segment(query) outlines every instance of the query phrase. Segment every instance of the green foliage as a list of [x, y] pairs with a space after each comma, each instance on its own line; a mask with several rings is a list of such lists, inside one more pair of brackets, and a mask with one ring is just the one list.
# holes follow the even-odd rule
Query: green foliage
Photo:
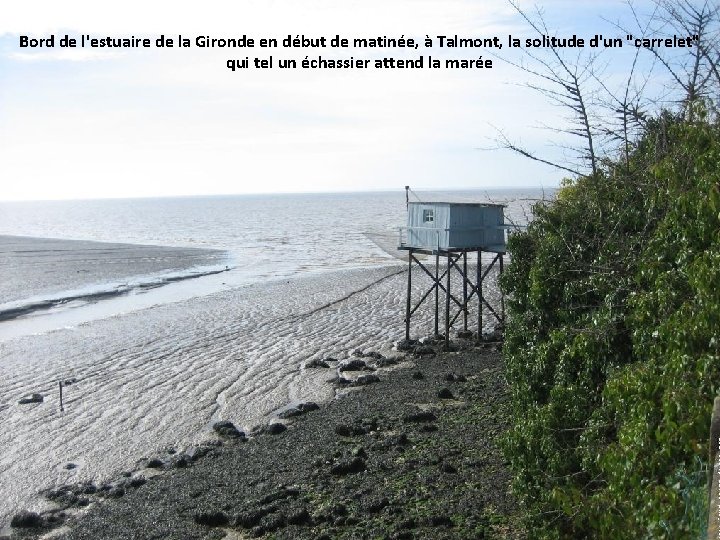
[[720, 388], [720, 126], [703, 120], [690, 123], [666, 114], [650, 123], [627, 163], [608, 163], [601, 172], [564, 185], [553, 202], [535, 207], [535, 219], [526, 232], [515, 234], [508, 243], [513, 260], [501, 283], [508, 300], [505, 352], [508, 378], [512, 389], [514, 425], [504, 443], [515, 477], [515, 488], [529, 510], [529, 528], [539, 537], [658, 538], [695, 538], [702, 532], [708, 511], [703, 508], [708, 448], [708, 431], [713, 399]]

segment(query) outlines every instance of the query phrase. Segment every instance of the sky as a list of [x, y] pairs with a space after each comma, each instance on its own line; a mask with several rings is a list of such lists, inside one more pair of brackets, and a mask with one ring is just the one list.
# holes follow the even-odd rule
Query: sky
[[[535, 37], [506, 0], [225, 0], [209, 2], [129, 0], [116, 4], [84, 0], [29, 0], [5, 5], [0, 23], [0, 200], [64, 199], [206, 195], [211, 194], [393, 190], [409, 185], [415, 189], [479, 189], [558, 186], [565, 173], [503, 150], [493, 150], [498, 129], [540, 156], [562, 161], [562, 139], [541, 126], [565, 127], [564, 112], [525, 86], [529, 75], [497, 59], [487, 50], [438, 48], [437, 35], [468, 37]], [[277, 59], [330, 58], [437, 58], [493, 59], [493, 69], [454, 70], [421, 68], [391, 70], [227, 69], [227, 60], [271, 56]], [[435, 46], [411, 51], [396, 49], [209, 49], [194, 46], [196, 36], [224, 37], [321, 37], [412, 37], [421, 42], [429, 35]], [[592, 1], [549, 0], [541, 3], [548, 25], [560, 35], [618, 35], [609, 21], [626, 20], [630, 15], [624, 0]], [[191, 39], [192, 48], [139, 49], [59, 48], [60, 36], [150, 37], [182, 35]], [[606, 82], [621, 81], [632, 51], [606, 51]], [[55, 35], [54, 48], [20, 48], [20, 36], [39, 38]], [[536, 3], [520, 1], [530, 11]], [[512, 57], [507, 47], [498, 53]]]

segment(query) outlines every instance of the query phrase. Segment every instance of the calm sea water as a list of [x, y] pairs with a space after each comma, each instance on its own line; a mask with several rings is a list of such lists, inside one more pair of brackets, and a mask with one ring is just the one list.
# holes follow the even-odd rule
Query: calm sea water
[[[134, 469], [141, 458], [184, 448], [213, 436], [212, 422], [227, 419], [244, 428], [266, 420], [279, 408], [297, 400], [329, 400], [335, 395], [325, 370], [305, 369], [306, 361], [327, 356], [344, 359], [357, 347], [392, 354], [392, 342], [402, 336], [405, 289], [404, 265], [392, 257], [397, 227], [405, 223], [404, 192], [382, 193], [251, 196], [64, 202], [0, 203], [0, 234], [167, 246], [155, 249], [73, 243], [25, 242], [22, 253], [14, 252], [2, 260], [2, 274], [14, 284], [0, 289], [0, 298], [23, 304], [44, 296], [79, 298], [78, 290], [100, 291], [121, 285], [137, 294], [98, 297], [88, 302], [73, 301], [15, 319], [0, 321], [0, 505], [0, 535], [14, 511], [49, 507], [37, 491], [79, 481], [101, 483], [114, 479], [121, 471]], [[539, 191], [459, 192], [419, 196], [431, 199], [507, 201], [508, 220], [526, 221], [529, 199], [542, 197]], [[209, 264], [230, 270], [185, 281], [158, 281], [158, 276], [190, 274]], [[58, 381], [75, 380], [65, 391], [65, 410], [58, 407]], [[36, 405], [19, 405], [19, 398], [37, 392], [46, 398]], [[422, 310], [418, 311], [413, 332], [425, 332]], [[168, 285], [133, 288], [128, 283]], [[422, 288], [422, 274], [412, 284]], [[207, 252], [186, 248], [214, 248]]]
[[[398, 236], [397, 228], [405, 222], [405, 192], [381, 192], [376, 193], [267, 195], [175, 198], [0, 203], [0, 234], [191, 248], [212, 248], [226, 251], [224, 259], [208, 258], [218, 266], [227, 265], [231, 270], [219, 278], [205, 280], [186, 287], [186, 294], [206, 294], [222, 287], [238, 286], [263, 280], [289, 277], [320, 270], [365, 267], [392, 263]], [[110, 283], [117, 273], [109, 273], [104, 280], [101, 273], [88, 271], [80, 264], [52, 264], [52, 250], [47, 250], [42, 260], [29, 257], [4, 258], [3, 274], [17, 278], [6, 285], [11, 298], [0, 289], [0, 304], [10, 299], [16, 303], [50, 294], [75, 293], [83, 285], [94, 291], [104, 292], [102, 280]], [[527, 220], [528, 199], [542, 196], [541, 191], [516, 191], [420, 193], [412, 197], [427, 200], [488, 201], [508, 203], [507, 220], [521, 223]], [[153, 280], [153, 265], [142, 264], [137, 257], [120, 259], [128, 276], [134, 273]], [[178, 262], [174, 271], [193, 273], [203, 264], [188, 254], [186, 268]], [[38, 279], [30, 279], [29, 270], [41, 262], [47, 268]], [[110, 266], [110, 259], [86, 261], [91, 267]], [[113, 287], [122, 287], [127, 284], [112, 282]], [[165, 291], [163, 299], [173, 299]]]

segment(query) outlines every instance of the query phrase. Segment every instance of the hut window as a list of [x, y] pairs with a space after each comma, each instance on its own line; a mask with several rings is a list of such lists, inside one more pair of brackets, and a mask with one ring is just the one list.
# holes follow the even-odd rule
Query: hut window
[[423, 209], [423, 222], [426, 223], [430, 223], [434, 222], [434, 209]]

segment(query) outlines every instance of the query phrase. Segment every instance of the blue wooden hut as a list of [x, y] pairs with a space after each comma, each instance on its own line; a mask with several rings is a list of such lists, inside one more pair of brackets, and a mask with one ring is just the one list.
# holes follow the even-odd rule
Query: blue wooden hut
[[408, 202], [407, 227], [401, 232], [400, 249], [440, 251], [481, 251], [499, 253], [506, 253], [504, 215], [504, 205], [487, 203], [421, 202]]

